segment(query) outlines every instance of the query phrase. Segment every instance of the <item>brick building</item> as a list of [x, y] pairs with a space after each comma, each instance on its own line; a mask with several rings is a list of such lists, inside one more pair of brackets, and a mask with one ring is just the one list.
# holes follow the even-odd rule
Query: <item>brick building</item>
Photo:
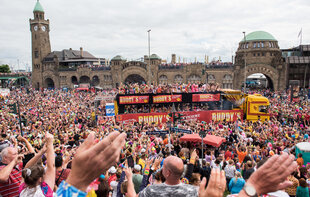
[[[128, 61], [118, 54], [110, 60], [103, 58], [95, 57], [81, 47], [80, 50], [65, 49], [61, 51], [51, 51], [49, 35], [49, 20], [44, 18], [44, 10], [38, 0], [33, 11], [34, 18], [29, 20], [32, 39], [32, 86], [35, 88], [61, 88], [63, 87], [72, 88], [80, 84], [88, 84], [94, 86], [99, 86], [105, 89], [114, 88], [118, 86], [122, 83], [128, 83], [139, 82], [137, 83], [150, 82], [156, 84], [187, 83], [193, 82], [198, 83], [218, 83], [223, 88], [227, 88], [240, 89], [246, 77], [252, 74], [261, 73], [266, 76], [270, 88], [277, 90], [285, 89], [288, 85], [289, 78], [296, 78], [297, 75], [292, 75], [291, 70], [295, 68], [291, 63], [295, 57], [283, 57], [277, 41], [271, 34], [263, 31], [258, 31], [248, 34], [245, 39], [241, 40], [235, 57], [235, 64], [218, 61], [206, 62], [181, 63], [176, 61], [176, 55], [172, 53], [172, 59], [171, 63], [167, 64], [156, 54], [152, 54], [150, 57], [146, 56], [140, 61]], [[309, 52], [308, 48], [303, 48], [303, 54], [309, 56]], [[306, 62], [310, 61], [305, 59], [302, 68], [306, 69]], [[302, 75], [298, 74], [298, 78]]]

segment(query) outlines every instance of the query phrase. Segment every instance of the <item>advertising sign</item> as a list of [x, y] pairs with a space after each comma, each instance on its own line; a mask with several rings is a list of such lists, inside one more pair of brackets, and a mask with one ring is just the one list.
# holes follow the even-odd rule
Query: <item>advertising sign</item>
[[239, 119], [243, 120], [243, 111], [241, 110], [226, 110], [222, 111], [210, 111], [210, 116], [212, 121], [221, 121], [226, 120], [228, 122], [233, 122]]
[[[212, 111], [197, 111], [179, 112], [183, 114], [184, 120], [191, 120], [204, 121], [208, 123], [212, 121], [222, 121], [224, 120], [228, 122], [233, 122], [239, 119], [243, 119], [243, 111], [241, 110], [216, 110]], [[138, 114], [125, 114], [117, 115], [117, 121], [126, 124], [130, 123], [135, 122], [150, 124], [154, 123], [155, 124], [159, 124], [164, 123], [170, 120], [168, 113], [142, 113]]]
[[154, 131], [146, 132], [147, 135], [164, 135], [169, 134], [169, 131], [165, 130], [167, 131], [161, 131], [163, 130], [159, 131]]
[[182, 102], [182, 95], [156, 95], [158, 96], [153, 96], [153, 103], [162, 103], [177, 102]]
[[220, 99], [220, 94], [193, 94], [192, 97], [192, 102], [202, 102], [215, 101], [219, 101]]
[[114, 116], [115, 114], [115, 112], [114, 103], [107, 103], [106, 106], [106, 116]]
[[173, 132], [180, 133], [192, 134], [192, 132], [193, 131], [184, 129], [176, 128], [171, 128], [172, 133]]
[[138, 114], [127, 114], [117, 115], [117, 121], [123, 121], [124, 124], [132, 122], [136, 122], [149, 124], [153, 123], [157, 124], [166, 123], [169, 118], [168, 113], [142, 113]]
[[119, 103], [122, 104], [144, 104], [149, 102], [149, 96], [120, 96], [119, 99]]

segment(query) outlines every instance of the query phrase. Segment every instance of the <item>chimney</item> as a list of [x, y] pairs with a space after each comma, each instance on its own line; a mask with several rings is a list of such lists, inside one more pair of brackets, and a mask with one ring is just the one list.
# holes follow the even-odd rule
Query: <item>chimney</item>
[[144, 55], [144, 61], [145, 63], [148, 59], [148, 56], [146, 55]]
[[80, 56], [83, 57], [83, 49], [84, 48], [80, 47]]
[[172, 54], [171, 64], [176, 64], [176, 54]]

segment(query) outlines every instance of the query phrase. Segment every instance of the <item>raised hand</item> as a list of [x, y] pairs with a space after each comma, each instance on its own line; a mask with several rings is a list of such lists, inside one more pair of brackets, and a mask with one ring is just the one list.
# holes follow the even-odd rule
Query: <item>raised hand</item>
[[194, 149], [191, 154], [191, 158], [196, 159], [197, 155], [196, 149]]
[[199, 192], [199, 197], [222, 197], [226, 188], [226, 180], [224, 171], [220, 171], [219, 169], [213, 169], [211, 172], [210, 179], [207, 188], [205, 188], [206, 184], [206, 178], [204, 177], [200, 185]]
[[115, 131], [110, 134], [101, 141], [95, 145], [95, 134], [93, 133], [89, 134], [88, 138], [84, 142], [77, 151], [72, 164], [72, 169], [67, 181], [70, 184], [81, 190], [86, 191], [87, 186], [95, 179], [100, 176], [102, 172], [107, 170], [119, 160], [120, 152], [125, 143], [126, 134], [124, 133], [120, 134], [119, 132]]
[[17, 139], [18, 141], [23, 142], [26, 140], [25, 138], [20, 135], [17, 137]]
[[146, 162], [146, 166], [150, 166], [153, 162], [153, 159], [152, 158], [148, 158]]
[[124, 171], [126, 175], [127, 179], [132, 179], [133, 173], [132, 174], [132, 170], [129, 166], [129, 169], [128, 167], [124, 169]]
[[48, 133], [46, 133], [45, 138], [47, 145], [49, 143], [53, 143], [54, 137], [52, 134]]
[[21, 154], [20, 154], [16, 156], [15, 159], [15, 165], [17, 165], [23, 161], [21, 160], [25, 157]]
[[287, 181], [286, 180], [287, 177], [293, 172], [297, 169], [298, 164], [294, 161], [295, 159], [294, 155], [289, 155], [285, 152], [281, 155], [275, 155], [268, 159], [266, 163], [259, 168], [252, 174], [247, 182], [255, 188], [258, 195], [266, 194], [267, 193], [284, 189], [292, 184], [291, 182]]
[[154, 166], [156, 167], [160, 165], [160, 164], [163, 159], [162, 157], [157, 157], [154, 162]]

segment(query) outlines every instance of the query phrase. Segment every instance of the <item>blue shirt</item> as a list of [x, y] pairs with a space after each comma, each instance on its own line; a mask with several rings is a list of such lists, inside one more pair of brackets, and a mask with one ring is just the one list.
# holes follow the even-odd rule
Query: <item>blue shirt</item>
[[245, 180], [242, 178], [238, 178], [236, 182], [236, 178], [232, 178], [229, 183], [229, 191], [233, 194], [238, 194], [243, 188], [245, 184]]
[[297, 189], [296, 193], [296, 197], [309, 197], [309, 191], [308, 187], [304, 187], [298, 186]]

